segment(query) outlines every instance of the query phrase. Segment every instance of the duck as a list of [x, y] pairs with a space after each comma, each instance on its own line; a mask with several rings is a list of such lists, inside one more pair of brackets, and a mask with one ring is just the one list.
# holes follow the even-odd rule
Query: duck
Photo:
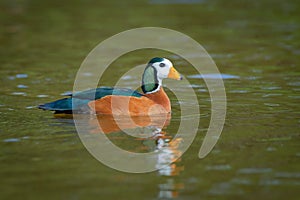
[[142, 92], [125, 88], [103, 87], [72, 93], [74, 94], [68, 94], [68, 97], [51, 102], [39, 105], [39, 109], [54, 111], [54, 114], [71, 114], [88, 112], [103, 115], [112, 115], [147, 116], [159, 114], [166, 114], [171, 112], [171, 105], [170, 100], [162, 85], [162, 81], [166, 78], [178, 80], [182, 80], [182, 76], [174, 67], [172, 63], [168, 58], [156, 57], [150, 60], [147, 64], [142, 75], [142, 81], [141, 88]]

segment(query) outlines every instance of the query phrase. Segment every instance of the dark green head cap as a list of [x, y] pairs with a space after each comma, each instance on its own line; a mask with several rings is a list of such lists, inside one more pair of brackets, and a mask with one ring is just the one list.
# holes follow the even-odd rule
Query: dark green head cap
[[161, 62], [165, 59], [164, 58], [156, 57], [154, 58], [152, 58], [149, 62], [148, 64], [152, 64], [157, 62]]

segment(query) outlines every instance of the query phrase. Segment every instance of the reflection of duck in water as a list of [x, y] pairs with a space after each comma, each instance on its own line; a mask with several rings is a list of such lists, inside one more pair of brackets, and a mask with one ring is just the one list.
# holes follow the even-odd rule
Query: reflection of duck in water
[[148, 116], [121, 116], [105, 115], [101, 115], [93, 116], [89, 118], [90, 133], [104, 133], [106, 134], [114, 132], [125, 131], [137, 129], [139, 130], [142, 128], [151, 128], [151, 130], [155, 130], [156, 128], [160, 132], [161, 130], [169, 125], [171, 117], [170, 113], [165, 114], [156, 115]]
[[[160, 114], [163, 113], [170, 113], [171, 109], [170, 101], [162, 86], [162, 80], [165, 78], [169, 78], [179, 80], [182, 78], [178, 72], [174, 68], [172, 63], [168, 59], [162, 58], [154, 58], [150, 60], [145, 69], [142, 78], [142, 86], [143, 94], [133, 90], [127, 89], [114, 88], [102, 87], [95, 89], [79, 92], [72, 94], [70, 98], [65, 98], [38, 106], [42, 109], [55, 111], [56, 114], [61, 113], [70, 113], [81, 112], [84, 110], [89, 110], [96, 113], [101, 114], [128, 115], [136, 116]], [[74, 106], [72, 103], [73, 100]]]
[[165, 182], [158, 185], [159, 187], [159, 192], [158, 197], [161, 199], [170, 199], [178, 197], [179, 193], [179, 191], [183, 189], [184, 188], [184, 184], [177, 181], [176, 181], [174, 177], [180, 175], [180, 172], [184, 170], [184, 166], [179, 166], [180, 158], [182, 154], [182, 153], [178, 148], [183, 139], [179, 138], [172, 138], [174, 139], [170, 141], [167, 139], [159, 138], [158, 140], [158, 144], [157, 148], [160, 150], [158, 155], [157, 162], [158, 174], [167, 178]]
[[182, 140], [181, 138], [174, 138], [173, 140], [169, 141], [169, 139], [159, 138], [157, 147], [160, 151], [161, 152], [158, 156], [157, 165], [158, 170], [159, 168], [159, 174], [165, 176], [171, 176], [178, 175], [180, 171], [184, 170], [181, 168], [176, 168], [176, 164], [175, 163], [180, 161], [180, 156], [181, 158], [182, 153], [178, 148]]
[[[102, 133], [108, 134], [107, 137], [116, 145], [120, 148], [126, 149], [127, 151], [139, 153], [143, 152], [145, 153], [155, 151], [156, 155], [152, 157], [149, 163], [153, 160], [153, 167], [158, 168], [158, 173], [161, 177], [158, 179], [162, 181], [158, 185], [159, 190], [158, 195], [159, 199], [168, 199], [177, 197], [179, 193], [184, 187], [183, 183], [177, 178], [184, 169], [184, 167], [180, 164], [182, 152], [180, 149], [182, 138], [172, 138], [172, 136], [167, 134], [166, 129], [170, 122], [170, 114], [166, 115], [130, 117], [131, 116], [125, 117], [123, 116], [117, 117], [106, 115], [92, 116], [94, 115], [79, 115], [79, 117], [80, 123], [89, 134], [83, 136], [103, 135]], [[118, 134], [124, 131], [126, 133], [131, 132], [135, 132], [137, 137], [128, 137], [128, 134]], [[144, 137], [138, 137], [144, 134], [147, 128], [149, 134]], [[97, 141], [93, 139], [92, 140], [97, 146]]]

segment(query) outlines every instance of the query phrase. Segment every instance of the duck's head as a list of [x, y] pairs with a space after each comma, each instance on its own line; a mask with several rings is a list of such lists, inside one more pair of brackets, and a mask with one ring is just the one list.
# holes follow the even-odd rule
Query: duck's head
[[169, 59], [156, 57], [150, 60], [145, 69], [143, 74], [142, 81], [142, 89], [144, 93], [152, 93], [157, 92], [160, 88], [162, 84], [162, 79], [167, 78], [178, 80], [182, 80], [182, 77], [173, 66], [172, 62]]

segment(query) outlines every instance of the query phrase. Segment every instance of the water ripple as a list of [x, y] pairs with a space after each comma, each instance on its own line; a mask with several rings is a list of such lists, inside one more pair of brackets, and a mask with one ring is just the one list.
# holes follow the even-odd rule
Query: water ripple
[[243, 168], [237, 171], [239, 172], [237, 173], [242, 174], [255, 174], [268, 173], [272, 172], [272, 169], [270, 168]]
[[240, 79], [240, 77], [235, 75], [225, 74], [196, 74], [195, 75], [191, 75], [187, 76], [190, 78], [197, 79]]

